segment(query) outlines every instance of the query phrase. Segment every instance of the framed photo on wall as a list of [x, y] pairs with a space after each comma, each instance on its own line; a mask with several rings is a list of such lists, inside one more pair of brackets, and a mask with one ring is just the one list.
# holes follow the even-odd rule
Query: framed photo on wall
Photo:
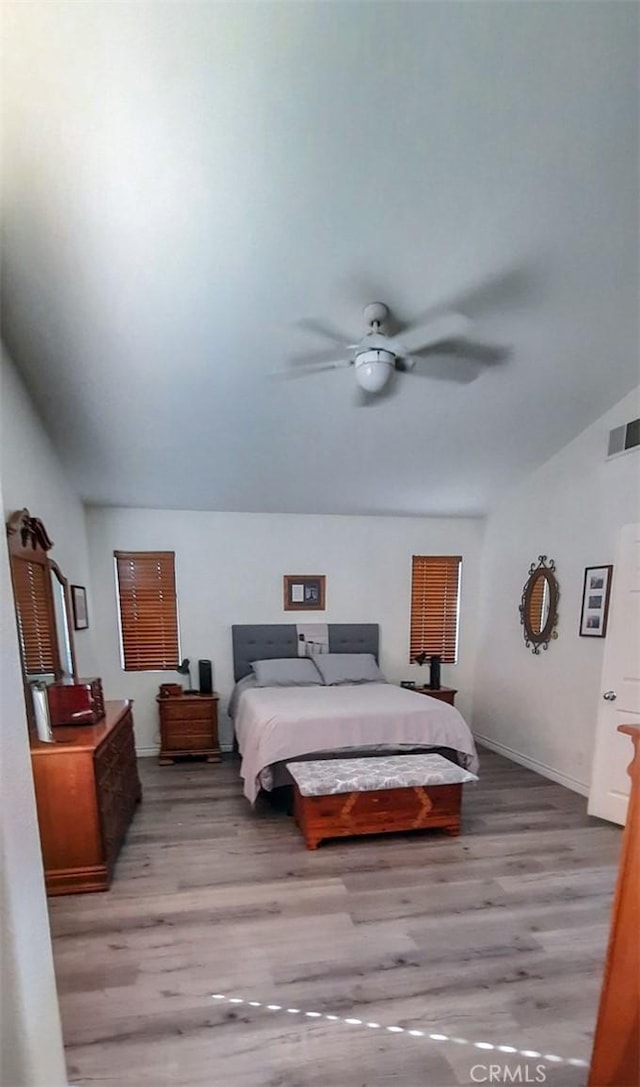
[[579, 632], [581, 636], [590, 637], [604, 638], [606, 633], [613, 567], [613, 565], [590, 567], [585, 569], [580, 628]]
[[84, 587], [76, 585], [70, 585], [74, 627], [75, 630], [83, 630], [89, 628], [86, 590]]
[[325, 610], [325, 575], [283, 575], [283, 585], [284, 611], [296, 611]]

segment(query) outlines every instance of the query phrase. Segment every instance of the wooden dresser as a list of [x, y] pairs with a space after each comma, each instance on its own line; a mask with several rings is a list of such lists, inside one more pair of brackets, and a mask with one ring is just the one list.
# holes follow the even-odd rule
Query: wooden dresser
[[117, 857], [141, 794], [134, 743], [133, 721], [130, 700], [105, 702], [105, 717], [98, 724], [80, 727], [59, 727], [54, 730], [55, 743], [31, 742], [31, 756], [47, 892], [51, 895], [108, 890]]
[[159, 754], [159, 765], [165, 765], [173, 762], [175, 758], [189, 755], [206, 757], [208, 762], [220, 762], [220, 751], [218, 739], [217, 712], [218, 696], [215, 692], [209, 695], [196, 694], [157, 698], [160, 718], [161, 747]]

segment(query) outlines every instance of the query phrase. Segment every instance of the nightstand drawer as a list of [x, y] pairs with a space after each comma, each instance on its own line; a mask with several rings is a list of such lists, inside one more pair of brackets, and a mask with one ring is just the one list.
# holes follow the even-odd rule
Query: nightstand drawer
[[186, 696], [182, 698], [168, 699], [161, 703], [161, 718], [168, 723], [176, 721], [188, 721], [200, 719], [211, 719], [211, 701], [204, 703], [201, 699], [197, 699], [192, 696]]
[[185, 749], [190, 750], [200, 750], [204, 748], [217, 746], [217, 739], [214, 734], [211, 720], [188, 722], [184, 721], [174, 725], [167, 723], [163, 731], [163, 751], [170, 750], [176, 751]]

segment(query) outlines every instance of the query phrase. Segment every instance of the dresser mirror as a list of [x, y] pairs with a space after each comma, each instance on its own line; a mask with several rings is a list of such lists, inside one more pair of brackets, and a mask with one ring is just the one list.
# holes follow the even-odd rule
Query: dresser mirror
[[32, 724], [33, 712], [27, 684], [37, 680], [52, 682], [66, 678], [77, 679], [76, 669], [68, 584], [58, 565], [47, 554], [53, 545], [42, 522], [24, 509], [13, 514], [7, 523], [8, 547], [28, 719]]
[[56, 562], [50, 558], [49, 562], [53, 600], [56, 632], [62, 678], [76, 678], [76, 671], [70, 607], [70, 595], [68, 579], [65, 578]]
[[547, 649], [550, 641], [558, 636], [555, 628], [558, 620], [557, 606], [560, 593], [555, 573], [555, 563], [542, 554], [536, 563], [531, 564], [528, 578], [523, 589], [519, 612], [526, 646], [535, 654], [539, 654], [540, 648]]

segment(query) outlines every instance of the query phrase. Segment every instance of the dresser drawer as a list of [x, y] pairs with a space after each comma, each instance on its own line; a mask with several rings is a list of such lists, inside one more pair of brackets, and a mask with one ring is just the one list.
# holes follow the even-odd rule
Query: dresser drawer
[[129, 712], [117, 728], [109, 735], [108, 739], [95, 753], [95, 777], [106, 864], [112, 867], [141, 793], [134, 742], [132, 718]]

